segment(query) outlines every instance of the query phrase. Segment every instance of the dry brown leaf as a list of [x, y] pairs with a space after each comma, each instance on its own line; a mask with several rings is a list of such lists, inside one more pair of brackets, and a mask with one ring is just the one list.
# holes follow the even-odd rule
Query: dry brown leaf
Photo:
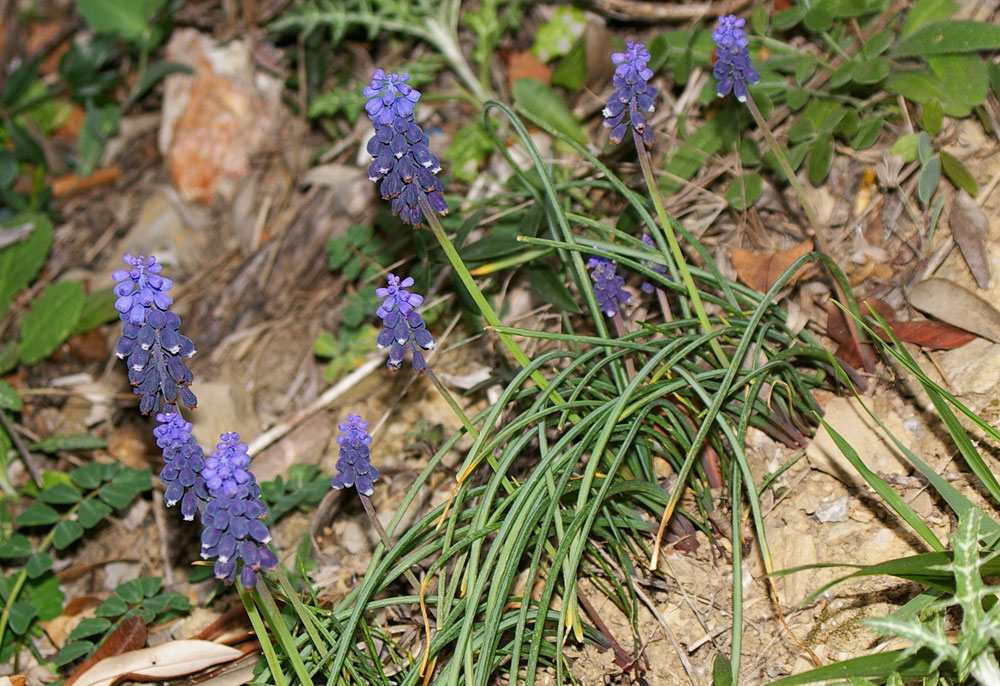
[[93, 611], [101, 602], [101, 598], [93, 595], [83, 595], [69, 601], [63, 610], [62, 614], [52, 620], [38, 623], [56, 647], [62, 648], [68, 636], [82, 619], [93, 616]]
[[15, 675], [0, 677], [0, 686], [25, 686], [27, 680], [27, 676], [23, 674], [13, 674]]
[[78, 667], [75, 671], [61, 686], [69, 686], [84, 679], [91, 669], [103, 661], [113, 659], [141, 648], [145, 645], [147, 633], [145, 623], [141, 617], [133, 616], [122, 621], [118, 628], [109, 636], [93, 655]]
[[985, 240], [988, 235], [988, 223], [985, 215], [977, 203], [964, 190], [957, 193], [949, 215], [949, 225], [954, 239], [960, 249], [961, 253], [980, 289], [985, 290], [989, 288], [991, 277], [990, 267], [986, 254]]
[[[729, 252], [731, 260], [737, 271], [737, 276], [740, 281], [757, 291], [765, 293], [797, 259], [810, 252], [814, 246], [811, 240], [806, 240], [787, 250], [772, 253], [751, 251], [736, 247], [730, 248]], [[803, 276], [809, 269], [808, 265], [799, 270], [788, 283], [791, 284]]]
[[930, 316], [976, 334], [993, 342], [1000, 342], [1000, 313], [991, 304], [964, 288], [947, 280], [934, 278], [920, 282], [908, 294], [912, 306]]
[[244, 654], [238, 649], [212, 642], [195, 640], [178, 640], [108, 658], [95, 665], [78, 679], [77, 686], [110, 686], [121, 677], [127, 676], [134, 679], [145, 678], [174, 678], [194, 673], [215, 665], [237, 659]]
[[90, 177], [81, 177], [75, 174], [70, 174], [57, 177], [52, 180], [52, 192], [55, 197], [60, 197], [117, 181], [122, 175], [122, 170], [117, 167], [96, 170]]
[[509, 53], [508, 64], [508, 82], [511, 89], [514, 83], [518, 78], [533, 78], [547, 84], [551, 84], [551, 69], [530, 51], [514, 51]]
[[[976, 335], [946, 323], [930, 320], [921, 320], [917, 321], [891, 321], [887, 322], [893, 332], [900, 340], [930, 348], [941, 349], [954, 349], [974, 340]], [[888, 338], [883, 332], [879, 332], [881, 337]]]

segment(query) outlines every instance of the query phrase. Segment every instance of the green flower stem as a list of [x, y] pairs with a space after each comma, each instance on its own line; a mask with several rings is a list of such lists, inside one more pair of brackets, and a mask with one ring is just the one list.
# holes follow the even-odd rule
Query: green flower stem
[[[752, 95], [748, 94], [746, 101], [747, 107], [775, 155], [780, 167], [789, 181], [803, 208], [811, 227], [817, 250], [829, 256], [831, 253], [821, 230], [819, 219], [803, 188], [776, 138], [756, 105]], [[859, 351], [865, 371], [873, 374], [874, 367], [863, 347], [861, 338], [853, 318], [848, 316], [846, 319], [849, 332]], [[843, 288], [835, 278], [833, 284], [840, 302], [849, 303]]]
[[[374, 508], [369, 497], [359, 492], [358, 496], [369, 519], [379, 536], [381, 540], [386, 552], [392, 549], [393, 545], [391, 540], [375, 513]], [[421, 583], [408, 568], [404, 573], [408, 580], [419, 594], [421, 587]]]
[[263, 577], [259, 575], [253, 595], [259, 603], [259, 607], [268, 625], [274, 633], [283, 651], [286, 655], [300, 684], [304, 685], [313, 684], [312, 679], [301, 658], [296, 648], [295, 643], [278, 609]]
[[[703, 332], [707, 334], [714, 330], [708, 319], [705, 309], [670, 221], [665, 209], [662, 197], [652, 169], [651, 159], [639, 134], [633, 128], [633, 136], [641, 169], [664, 233], [666, 237], [673, 257], [692, 303]], [[710, 345], [721, 366], [728, 367], [729, 361], [722, 349], [718, 339], [713, 337], [710, 341]]]
[[288, 686], [287, 682], [272, 643], [269, 639], [267, 629], [249, 592], [245, 589], [237, 578], [236, 584], [237, 589], [253, 628], [258, 638], [259, 643], [272, 675], [275, 686]]
[[[420, 205], [428, 224], [441, 246], [460, 280], [476, 303], [490, 327], [503, 327], [502, 323], [478, 286], [458, 252], [447, 235], [436, 213], [430, 206], [426, 198], [421, 195]], [[509, 334], [497, 332], [500, 339], [522, 367], [530, 366], [530, 360]], [[549, 385], [543, 374], [537, 370], [530, 376], [542, 389], [548, 391], [553, 401], [561, 404], [565, 402], [557, 392], [549, 389]]]
[[275, 574], [282, 589], [307, 631], [318, 654], [324, 654], [329, 648], [326, 643], [319, 635], [314, 617], [302, 602], [284, 571], [283, 567], [279, 564]]

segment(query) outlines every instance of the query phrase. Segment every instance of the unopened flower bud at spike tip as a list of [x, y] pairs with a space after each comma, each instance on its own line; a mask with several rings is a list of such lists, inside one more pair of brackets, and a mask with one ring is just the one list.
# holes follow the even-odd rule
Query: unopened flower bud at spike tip
[[732, 92], [740, 102], [745, 102], [748, 96], [748, 86], [760, 82], [760, 74], [753, 68], [748, 48], [748, 41], [744, 33], [745, 20], [731, 14], [727, 16], [720, 16], [712, 37], [716, 44], [717, 60], [713, 69], [713, 76], [718, 79], [717, 94], [721, 98]]

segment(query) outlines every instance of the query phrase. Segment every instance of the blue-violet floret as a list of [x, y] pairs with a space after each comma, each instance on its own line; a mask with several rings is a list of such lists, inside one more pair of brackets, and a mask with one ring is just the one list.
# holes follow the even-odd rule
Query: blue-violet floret
[[379, 348], [391, 348], [387, 365], [390, 369], [397, 370], [401, 365], [407, 349], [411, 351], [413, 369], [418, 372], [426, 371], [426, 362], [421, 350], [432, 350], [435, 343], [421, 316], [416, 310], [423, 302], [423, 296], [406, 290], [414, 284], [413, 278], [407, 277], [403, 279], [391, 273], [387, 276], [388, 287], [376, 289], [376, 295], [383, 300], [376, 313], [381, 320], [383, 328], [377, 337], [376, 342]]
[[161, 399], [170, 407], [179, 403], [190, 408], [195, 407], [197, 400], [190, 388], [193, 376], [183, 360], [196, 352], [190, 339], [179, 333], [180, 318], [168, 310], [173, 300], [167, 293], [173, 286], [172, 280], [160, 275], [162, 267], [153, 256], [146, 257], [141, 254], [137, 257], [127, 253], [122, 257], [131, 269], [114, 271], [112, 276], [116, 284], [113, 291], [117, 297], [115, 307], [123, 323], [121, 336], [116, 345], [116, 356], [127, 360], [129, 380], [140, 399], [140, 410], [146, 414], [160, 409]]
[[405, 223], [418, 226], [422, 223], [425, 207], [441, 214], [447, 213], [447, 205], [443, 197], [443, 185], [436, 175], [440, 168], [440, 162], [428, 147], [429, 138], [414, 121], [414, 108], [422, 94], [407, 84], [408, 74], [387, 74], [381, 69], [377, 69], [364, 93], [368, 99], [365, 108], [376, 132], [366, 147], [373, 160], [369, 168], [369, 178], [376, 182], [381, 181], [379, 189], [383, 199], [391, 200], [391, 211]]
[[760, 74], [753, 68], [748, 48], [748, 41], [744, 34], [745, 20], [731, 14], [727, 16], [720, 16], [712, 37], [716, 44], [716, 52], [717, 60], [713, 69], [713, 74], [718, 81], [717, 93], [720, 98], [732, 92], [740, 102], [745, 102], [748, 96], [748, 84], [757, 84], [760, 80]]
[[164, 495], [165, 504], [169, 507], [179, 503], [183, 518], [187, 521], [191, 521], [200, 506], [210, 498], [201, 472], [205, 465], [203, 451], [192, 435], [192, 424], [184, 419], [174, 407], [156, 415], [157, 426], [153, 430], [154, 437], [163, 454], [164, 464], [159, 476], [166, 488]]
[[206, 461], [201, 473], [210, 492], [222, 491], [229, 496], [235, 495], [241, 486], [251, 481], [251, 475], [248, 469], [250, 459], [247, 445], [239, 442], [239, 434], [234, 432], [221, 434], [219, 443]]
[[380, 475], [378, 470], [370, 463], [370, 446], [372, 438], [367, 431], [369, 424], [356, 414], [349, 414], [346, 422], [339, 424], [338, 428], [342, 433], [336, 440], [340, 447], [338, 460], [336, 466], [338, 473], [331, 479], [331, 488], [338, 490], [355, 486], [360, 494], [370, 497], [373, 493], [373, 485]]
[[654, 73], [646, 66], [652, 57], [642, 42], [627, 41], [626, 52], [612, 54], [612, 61], [617, 65], [612, 82], [616, 90], [603, 110], [604, 126], [612, 129], [609, 138], [612, 144], [618, 144], [625, 138], [629, 124], [641, 138], [647, 147], [652, 147], [654, 140], [653, 131], [647, 124], [647, 115], [654, 111], [654, 103], [658, 90], [647, 83]]

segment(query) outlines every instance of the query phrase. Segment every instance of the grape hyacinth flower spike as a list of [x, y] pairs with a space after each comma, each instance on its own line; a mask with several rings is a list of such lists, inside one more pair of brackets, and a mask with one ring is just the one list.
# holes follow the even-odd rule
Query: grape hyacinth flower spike
[[145, 414], [158, 410], [162, 400], [169, 406], [175, 406], [178, 402], [190, 408], [195, 407], [197, 400], [189, 387], [194, 377], [183, 360], [196, 352], [192, 341], [179, 333], [180, 318], [168, 310], [173, 300], [167, 292], [174, 286], [171, 280], [161, 275], [162, 267], [153, 256], [136, 256], [127, 253], [122, 257], [130, 269], [113, 271], [112, 277], [116, 284], [113, 291], [117, 297], [115, 307], [123, 323], [121, 336], [116, 345], [116, 355], [127, 360], [129, 380], [136, 395], [140, 396], [140, 411]]
[[[642, 260], [642, 265], [650, 269], [654, 272], [661, 275], [665, 274], [667, 270], [665, 265], [655, 263], [647, 260]], [[641, 286], [641, 290], [645, 293], [650, 294], [655, 292], [658, 287], [649, 281], [644, 280]], [[643, 234], [641, 238], [642, 242], [651, 249], [656, 250], [655, 246], [651, 237], [647, 234]]]
[[276, 568], [278, 561], [267, 545], [271, 538], [267, 527], [262, 521], [268, 513], [260, 499], [261, 491], [253, 475], [248, 468], [250, 460], [246, 444], [240, 442], [238, 433], [225, 433], [220, 435], [220, 441], [205, 463], [202, 473], [209, 496], [209, 500], [201, 517], [204, 528], [201, 537], [201, 558], [206, 559], [217, 558], [213, 570], [216, 578], [227, 583], [234, 583], [238, 571], [242, 586], [250, 589], [256, 582], [256, 574], [260, 569], [268, 570]]
[[426, 362], [421, 350], [432, 350], [435, 342], [421, 316], [416, 310], [423, 302], [423, 296], [406, 290], [415, 283], [412, 277], [401, 278], [391, 273], [387, 277], [387, 287], [376, 289], [376, 296], [383, 299], [375, 314], [382, 320], [383, 329], [378, 335], [376, 341], [379, 348], [391, 348], [387, 365], [390, 369], [398, 370], [401, 365], [407, 349], [412, 350], [412, 368], [419, 373], [427, 370]]
[[378, 68], [363, 93], [368, 100], [365, 109], [375, 129], [375, 134], [368, 142], [367, 149], [373, 160], [369, 168], [369, 178], [376, 182], [381, 181], [379, 189], [383, 199], [391, 200], [391, 211], [403, 221], [416, 227], [423, 221], [424, 207], [440, 214], [446, 214], [448, 208], [443, 196], [443, 185], [436, 175], [440, 168], [439, 159], [429, 151], [427, 136], [415, 122], [414, 109], [422, 94], [407, 84], [410, 74], [388, 74]]
[[748, 48], [748, 41], [744, 34], [745, 20], [731, 14], [727, 16], [720, 16], [712, 37], [716, 44], [717, 60], [713, 69], [713, 74], [718, 81], [717, 93], [720, 98], [732, 92], [740, 102], [745, 102], [748, 95], [748, 84], [757, 84], [760, 80], [760, 75], [752, 66]]
[[616, 145], [622, 141], [627, 133], [629, 125], [639, 134], [647, 147], [651, 147], [654, 141], [653, 132], [647, 125], [647, 115], [653, 112], [657, 89], [647, 83], [654, 73], [646, 66], [650, 59], [650, 53], [641, 42], [628, 41], [625, 53], [612, 53], [612, 61], [617, 65], [612, 82], [616, 90], [603, 110], [604, 126], [612, 129], [609, 138], [612, 144]]
[[372, 438], [367, 431], [369, 424], [356, 414], [349, 414], [346, 422], [339, 424], [338, 428], [343, 433], [336, 438], [339, 447], [339, 458], [336, 465], [338, 472], [331, 480], [331, 488], [338, 490], [355, 486], [359, 494], [370, 497], [373, 493], [373, 485], [380, 475], [378, 469], [370, 464], [370, 446]]
[[169, 507], [179, 503], [184, 520], [191, 521], [201, 505], [208, 501], [209, 495], [205, 482], [201, 475], [202, 470], [205, 466], [203, 450], [197, 443], [191, 432], [192, 424], [188, 422], [174, 409], [170, 409], [166, 412], [157, 414], [156, 419], [159, 424], [153, 431], [157, 444], [161, 448], [164, 461], [164, 466], [159, 475], [162, 482], [166, 487], [164, 495], [165, 504]]
[[616, 274], [617, 265], [610, 259], [602, 256], [592, 256], [588, 262], [588, 267], [592, 269], [591, 276], [594, 283], [594, 292], [598, 306], [605, 315], [612, 317], [619, 313], [621, 306], [630, 300], [631, 294], [624, 287], [624, 278]]

